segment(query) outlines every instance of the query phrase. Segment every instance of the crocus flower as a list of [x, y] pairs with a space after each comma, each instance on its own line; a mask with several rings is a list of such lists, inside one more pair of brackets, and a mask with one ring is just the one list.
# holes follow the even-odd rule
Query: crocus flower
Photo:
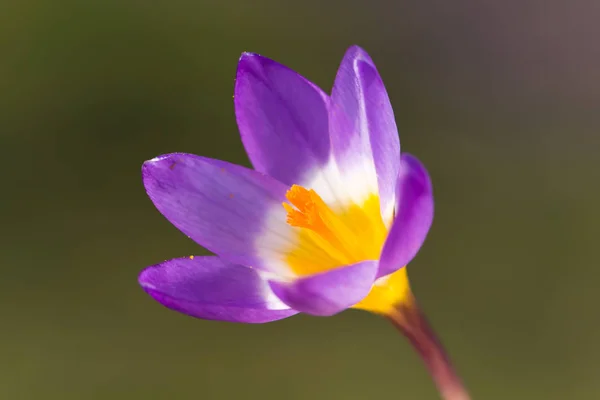
[[430, 178], [425, 168], [414, 156], [400, 152], [400, 143], [392, 107], [380, 75], [368, 54], [359, 47], [350, 47], [342, 60], [330, 95], [291, 69], [258, 54], [244, 53], [239, 60], [234, 93], [235, 112], [242, 140], [254, 170], [222, 161], [185, 153], [165, 154], [143, 164], [143, 180], [147, 193], [159, 211], [184, 234], [216, 255], [176, 258], [147, 268], [139, 275], [139, 282], [146, 292], [166, 307], [202, 319], [249, 323], [264, 323], [303, 313], [318, 316], [330, 316], [349, 308], [361, 309], [386, 316], [399, 327], [421, 353], [445, 399], [468, 399], [437, 341], [418, 309], [410, 288], [405, 266], [414, 258], [425, 239], [432, 222], [434, 207]]

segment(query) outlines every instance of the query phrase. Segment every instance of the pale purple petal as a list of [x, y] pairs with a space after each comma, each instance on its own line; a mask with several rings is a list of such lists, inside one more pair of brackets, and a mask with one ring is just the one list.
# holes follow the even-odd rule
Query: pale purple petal
[[140, 273], [138, 280], [143, 289], [165, 307], [202, 319], [249, 323], [263, 323], [285, 318], [298, 313], [281, 302], [272, 292], [267, 282], [262, 279], [256, 271], [248, 267], [227, 263], [216, 257], [194, 257], [173, 259], [147, 268]]
[[270, 266], [269, 261], [260, 256], [260, 249], [256, 246], [269, 244], [257, 240], [264, 231], [268, 215], [273, 209], [281, 214], [281, 218], [271, 219], [268, 225], [274, 235], [290, 233], [291, 227], [285, 222], [285, 212], [281, 204], [285, 199], [287, 186], [259, 172], [225, 162], [189, 154], [175, 153], [161, 156], [143, 163], [143, 180], [147, 193], [157, 208], [171, 223], [196, 242], [230, 262], [268, 270]]
[[263, 172], [289, 185], [303, 183], [304, 176], [327, 162], [330, 152], [328, 125], [327, 96], [316, 86], [292, 70], [268, 58], [252, 53], [245, 53], [241, 56], [238, 66], [234, 99], [236, 116], [242, 140], [251, 161], [256, 170]]
[[[330, 126], [333, 152], [342, 172], [353, 172], [347, 176], [354, 183], [369, 186], [378, 185], [382, 214], [385, 221], [390, 219], [395, 199], [395, 184], [400, 162], [400, 142], [392, 108], [383, 82], [373, 62], [367, 53], [359, 47], [353, 46], [346, 53], [338, 70], [331, 97], [331, 115]], [[365, 181], [358, 183], [355, 179], [361, 179]]]
[[329, 316], [340, 312], [359, 302], [369, 293], [377, 272], [378, 266], [376, 261], [366, 261], [339, 268], [322, 273], [302, 278], [289, 282], [270, 281], [270, 286], [277, 297], [294, 309], [309, 314], [320, 316]]
[[395, 211], [395, 218], [384, 246], [381, 256], [378, 277], [388, 275], [409, 263], [417, 253], [424, 242], [433, 220], [434, 210], [434, 205], [432, 185], [426, 169], [414, 156], [404, 153], [401, 159], [401, 166], [397, 182], [397, 201]]

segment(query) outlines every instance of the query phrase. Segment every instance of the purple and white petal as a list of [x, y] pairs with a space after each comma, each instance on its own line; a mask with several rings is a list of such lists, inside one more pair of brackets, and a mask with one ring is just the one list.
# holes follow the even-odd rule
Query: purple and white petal
[[157, 208], [171, 223], [196, 242], [231, 263], [248, 265], [284, 276], [291, 276], [284, 263], [272, 262], [268, 254], [280, 252], [283, 247], [290, 248], [294, 247], [295, 234], [286, 222], [286, 213], [282, 205], [288, 187], [272, 178], [256, 171], [222, 161], [211, 159], [189, 154], [175, 153], [160, 156], [143, 164], [143, 180], [147, 193]]
[[384, 276], [394, 272], [409, 263], [417, 253], [425, 240], [433, 220], [434, 210], [434, 205], [432, 185], [427, 170], [418, 159], [411, 155], [404, 153], [401, 158], [401, 164], [397, 182], [395, 218], [383, 248], [380, 260], [378, 277]]
[[263, 172], [289, 185], [296, 184], [304, 185], [314, 177], [328, 161], [330, 157], [328, 98], [318, 87], [294, 71], [268, 58], [252, 53], [243, 53], [239, 61], [235, 86], [234, 99], [236, 116], [242, 140], [249, 157], [256, 170]]
[[277, 298], [271, 290], [268, 283], [253, 269], [240, 265], [227, 263], [217, 257], [176, 258], [147, 268], [141, 272], [138, 279], [140, 284], [149, 295], [166, 307], [197, 318], [212, 320], [249, 323], [262, 323], [282, 319], [298, 313], [291, 309]]
[[270, 281], [270, 286], [276, 296], [291, 307], [301, 312], [318, 316], [329, 316], [340, 312], [352, 306], [362, 300], [369, 292], [375, 279], [378, 268], [378, 261], [365, 261], [362, 262], [287, 282], [275, 281]]
[[353, 46], [346, 53], [340, 65], [332, 91], [330, 110], [330, 127], [332, 146], [335, 158], [347, 187], [351, 190], [350, 196], [359, 204], [363, 196], [379, 192], [383, 219], [387, 222], [391, 221], [395, 199], [395, 184], [400, 162], [400, 142], [392, 108], [383, 82], [373, 62], [367, 53], [359, 47]]

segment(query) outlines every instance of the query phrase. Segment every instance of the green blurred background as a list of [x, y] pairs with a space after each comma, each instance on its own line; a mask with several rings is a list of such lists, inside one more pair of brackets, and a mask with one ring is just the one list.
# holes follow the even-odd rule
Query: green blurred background
[[140, 178], [141, 162], [164, 152], [186, 151], [249, 165], [237, 133], [232, 100], [234, 72], [241, 51], [256, 51], [290, 66], [329, 91], [344, 49], [355, 43], [365, 47], [376, 61], [392, 99], [404, 149], [418, 156], [430, 169], [436, 192], [436, 218], [427, 243], [409, 269], [415, 293], [441, 336], [475, 399], [600, 399], [598, 266], [600, 149], [600, 4], [597, 0], [447, 1], [267, 1], [5, 0], [0, 3], [0, 67], [1, 211], [0, 399], [437, 399], [432, 383], [412, 349], [384, 319], [353, 310], [331, 318], [296, 317], [271, 324], [250, 326], [195, 320], [160, 307], [137, 286], [136, 276], [143, 267], [172, 257], [203, 252], [167, 222], [146, 197]]

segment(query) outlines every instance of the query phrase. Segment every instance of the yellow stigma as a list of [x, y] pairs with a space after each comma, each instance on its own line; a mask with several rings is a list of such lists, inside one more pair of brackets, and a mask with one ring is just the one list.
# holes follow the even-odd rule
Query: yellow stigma
[[[310, 275], [330, 270], [335, 268], [368, 260], [378, 260], [388, 232], [381, 215], [379, 198], [377, 194], [372, 194], [361, 204], [352, 204], [345, 207], [333, 208], [327, 205], [316, 192], [294, 184], [286, 194], [287, 202], [282, 204], [287, 212], [287, 224], [298, 228], [298, 237], [296, 246], [287, 253], [286, 261], [296, 275], [303, 276]], [[395, 273], [383, 279], [374, 285], [369, 295], [354, 307], [373, 312], [386, 314], [397, 303], [409, 297], [410, 289], [405, 267]]]

